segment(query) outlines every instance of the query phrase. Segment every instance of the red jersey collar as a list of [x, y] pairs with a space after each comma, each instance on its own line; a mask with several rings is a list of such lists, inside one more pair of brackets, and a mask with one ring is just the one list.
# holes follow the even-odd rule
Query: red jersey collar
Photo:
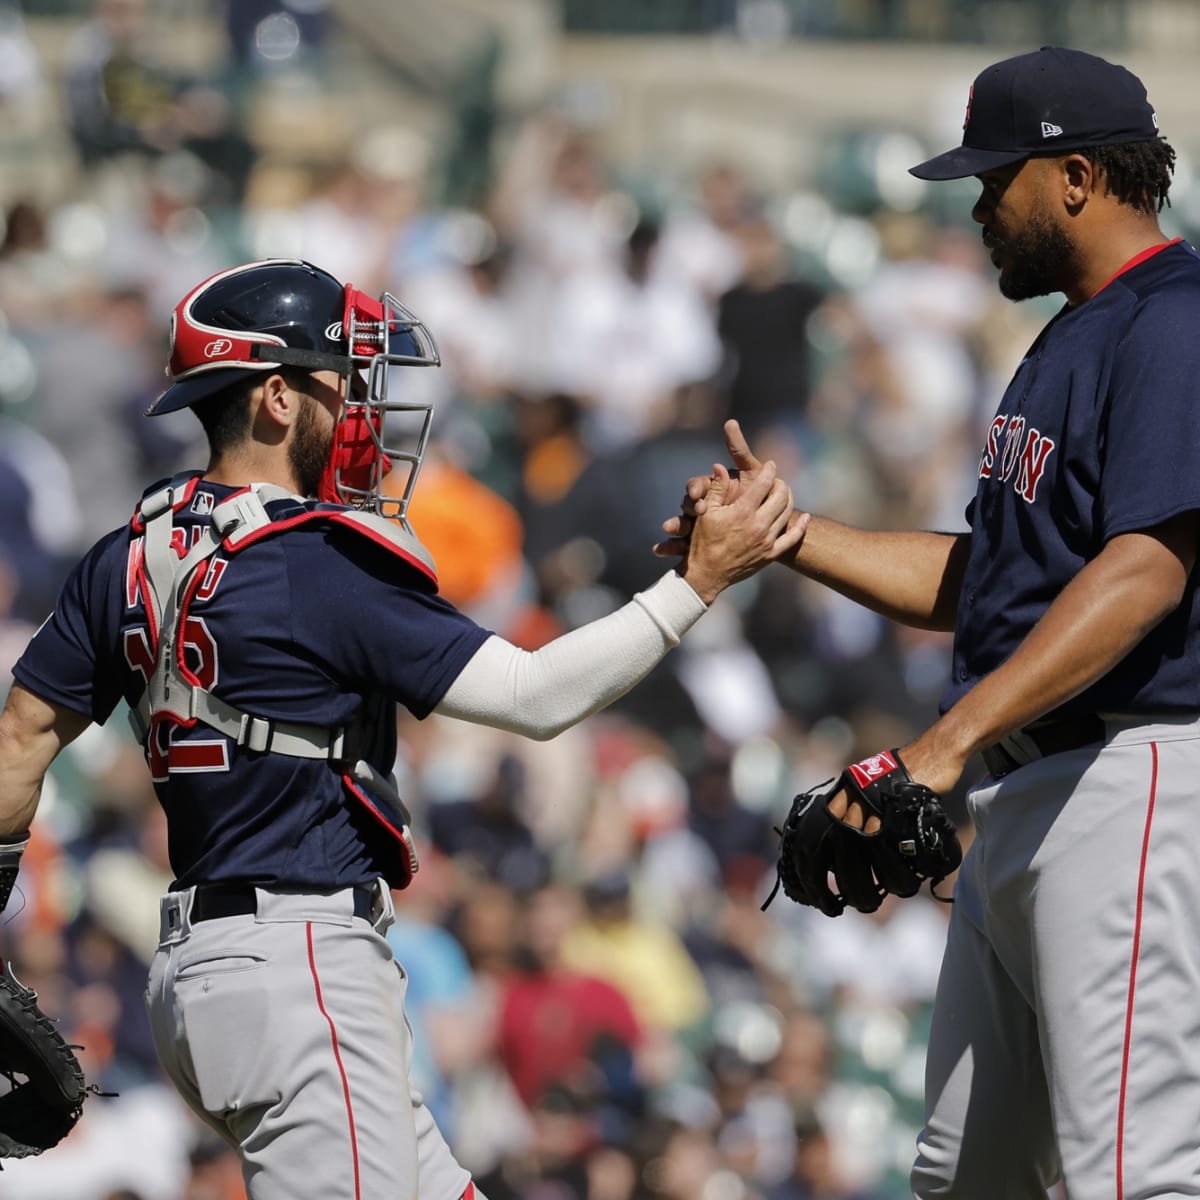
[[1182, 237], [1177, 237], [1165, 242], [1148, 248], [1140, 252], [1125, 263], [1093, 293], [1093, 297], [1098, 294], [1123, 274], [1144, 262], [1169, 247], [1183, 241]]

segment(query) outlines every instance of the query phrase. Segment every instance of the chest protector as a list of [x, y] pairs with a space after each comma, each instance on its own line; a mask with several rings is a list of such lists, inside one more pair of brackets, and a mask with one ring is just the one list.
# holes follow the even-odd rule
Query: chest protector
[[191, 503], [200, 475], [191, 473], [176, 477], [143, 498], [133, 519], [132, 530], [144, 536], [140, 579], [154, 664], [146, 688], [129, 717], [137, 738], [145, 747], [160, 722], [188, 726], [200, 721], [250, 751], [326, 761], [340, 776], [346, 790], [386, 832], [394, 852], [387, 855], [385, 878], [394, 889], [407, 886], [418, 867], [408, 813], [392, 777], [384, 776], [360, 755], [368, 732], [366, 719], [336, 728], [278, 720], [243, 712], [202, 687], [184, 662], [187, 603], [205, 574], [207, 561], [220, 549], [229, 557], [255, 542], [304, 526], [340, 526], [385, 548], [434, 581], [435, 567], [427, 551], [409, 531], [370, 512], [327, 506], [316, 507], [278, 486], [256, 483], [216, 504], [195, 542], [181, 555], [176, 549], [173, 515]]

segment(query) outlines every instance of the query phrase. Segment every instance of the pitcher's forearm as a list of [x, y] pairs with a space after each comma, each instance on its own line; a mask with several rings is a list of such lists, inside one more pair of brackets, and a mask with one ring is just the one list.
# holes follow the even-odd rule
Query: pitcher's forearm
[[798, 551], [784, 561], [795, 570], [894, 621], [921, 629], [952, 631], [966, 560], [968, 535], [925, 532], [878, 532], [858, 530], [827, 518], [813, 516]]

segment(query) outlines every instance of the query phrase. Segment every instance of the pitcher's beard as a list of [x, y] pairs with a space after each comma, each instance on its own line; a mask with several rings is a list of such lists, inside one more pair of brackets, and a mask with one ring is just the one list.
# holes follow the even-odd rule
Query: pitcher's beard
[[998, 285], [1002, 295], [1011, 300], [1018, 301], [1064, 291], [1076, 257], [1076, 249], [1068, 234], [1056, 224], [1035, 214], [1021, 233], [1000, 243], [999, 251], [1003, 261], [1000, 272]]

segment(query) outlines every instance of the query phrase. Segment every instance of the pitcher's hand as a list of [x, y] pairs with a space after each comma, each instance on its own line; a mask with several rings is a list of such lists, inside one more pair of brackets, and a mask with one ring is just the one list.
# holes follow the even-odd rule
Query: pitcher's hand
[[790, 488], [776, 477], [775, 463], [768, 462], [751, 478], [736, 479], [722, 464], [716, 464], [707, 490], [705, 512], [696, 516], [679, 571], [708, 605], [725, 588], [751, 575], [783, 554], [793, 551], [803, 534], [805, 523], [793, 520], [794, 513]]
[[[690, 477], [687, 483], [680, 507], [680, 513], [665, 520], [662, 525], [666, 538], [654, 546], [653, 551], [659, 557], [671, 558], [685, 556], [696, 518], [705, 512], [709, 503], [709, 492], [716, 477], [715, 474]], [[727, 472], [728, 483], [725, 495], [727, 501], [734, 499], [740, 488], [760, 474], [765, 467], [750, 448], [738, 422], [730, 418], [723, 427], [726, 445], [733, 468]], [[800, 525], [807, 525], [808, 514], [796, 512], [790, 519]], [[803, 537], [803, 527], [792, 547], [799, 545]]]

